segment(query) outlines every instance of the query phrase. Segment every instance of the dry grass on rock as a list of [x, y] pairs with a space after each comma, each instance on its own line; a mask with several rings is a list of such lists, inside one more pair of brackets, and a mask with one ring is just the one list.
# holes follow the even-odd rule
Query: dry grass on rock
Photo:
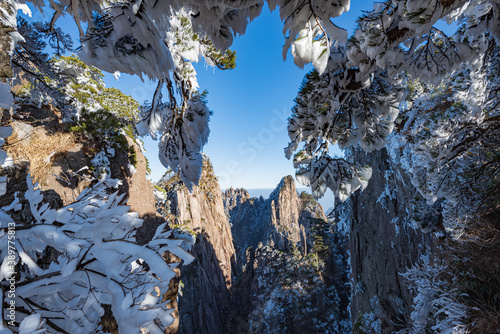
[[4, 148], [15, 162], [24, 160], [30, 162], [30, 173], [34, 181], [42, 183], [46, 176], [51, 172], [52, 162], [52, 158], [59, 154], [67, 151], [75, 142], [74, 137], [69, 133], [57, 132], [51, 135], [41, 128], [33, 129], [31, 134], [24, 138], [19, 138], [15, 131], [12, 136], [6, 139], [6, 144]]

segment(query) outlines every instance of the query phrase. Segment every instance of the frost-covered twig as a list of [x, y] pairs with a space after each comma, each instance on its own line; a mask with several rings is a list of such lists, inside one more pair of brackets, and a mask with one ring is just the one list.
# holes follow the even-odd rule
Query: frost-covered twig
[[[138, 333], [142, 327], [151, 333], [159, 333], [173, 321], [167, 306], [160, 301], [175, 273], [161, 257], [167, 251], [179, 256], [187, 265], [194, 258], [181, 248], [182, 240], [169, 239], [171, 231], [165, 231], [166, 224], [159, 225], [152, 240], [144, 246], [135, 244], [135, 231], [142, 223], [135, 213], [128, 213], [128, 207], [121, 205], [123, 197], [115, 193], [109, 194], [109, 190], [119, 183], [115, 180], [109, 179], [83, 191], [75, 202], [57, 210], [50, 209], [44, 202], [40, 190], [35, 190], [28, 177], [28, 190], [24, 196], [29, 202], [34, 219], [26, 229], [16, 229], [15, 235], [17, 271], [21, 274], [16, 280], [16, 307], [26, 310], [26, 314], [19, 313], [15, 326], [23, 327], [32, 322], [34, 314], [39, 316], [39, 327], [58, 331], [100, 333], [102, 329], [99, 324], [104, 313], [103, 305], [111, 305], [111, 309], [120, 329], [120, 333]], [[2, 242], [0, 253], [3, 263], [7, 261], [7, 233], [0, 231]], [[1, 286], [7, 285], [14, 268], [2, 265]], [[2, 214], [1, 228], [12, 221], [7, 214]], [[50, 263], [42, 263], [45, 254], [50, 254], [53, 259]]]

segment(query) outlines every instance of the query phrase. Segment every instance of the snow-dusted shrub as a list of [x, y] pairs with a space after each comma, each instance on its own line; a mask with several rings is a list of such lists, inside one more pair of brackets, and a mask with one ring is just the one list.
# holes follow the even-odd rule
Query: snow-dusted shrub
[[106, 179], [110, 177], [111, 176], [110, 163], [105, 151], [99, 151], [91, 161], [92, 167], [94, 168], [93, 171], [94, 176], [97, 180], [101, 181]]
[[[168, 290], [170, 280], [176, 275], [173, 270], [178, 264], [167, 264], [161, 256], [167, 251], [179, 257], [187, 264], [193, 260], [192, 256], [180, 247], [183, 240], [170, 239], [171, 231], [165, 231], [166, 223], [159, 226], [151, 240], [143, 246], [136, 244], [135, 232], [142, 223], [137, 214], [128, 212], [129, 207], [122, 205], [124, 196], [112, 191], [121, 181], [107, 179], [83, 191], [75, 202], [56, 210], [49, 208], [49, 203], [43, 203], [43, 196], [28, 176], [28, 189], [24, 195], [33, 217], [31, 222], [14, 222], [9, 214], [9, 210], [20, 211], [22, 206], [17, 193], [13, 204], [0, 210], [0, 255], [2, 262], [0, 277], [2, 288], [10, 286], [9, 278], [15, 279], [15, 293], [16, 319], [8, 324], [13, 331], [23, 330], [32, 333], [39, 329], [45, 329], [49, 332], [90, 333], [102, 333], [101, 319], [105, 312], [104, 305], [110, 305], [111, 311], [121, 333], [139, 333], [143, 327], [147, 333], [160, 333], [174, 321], [166, 304], [162, 302], [163, 294]], [[10, 303], [7, 293], [3, 298], [3, 302]], [[4, 309], [4, 320], [7, 314]]]
[[402, 275], [410, 285], [415, 294], [411, 316], [411, 328], [406, 329], [399, 332], [400, 334], [409, 333], [429, 333], [452, 334], [467, 333], [466, 327], [468, 308], [460, 299], [464, 296], [450, 282], [447, 267], [442, 264], [429, 264], [427, 260], [421, 265], [415, 265]]
[[392, 161], [399, 164], [408, 174], [413, 185], [419, 192], [412, 202], [412, 220], [415, 226], [426, 232], [435, 231], [436, 225], [458, 238], [465, 232], [471, 221], [477, 220], [480, 216], [493, 211], [498, 205], [498, 188], [500, 180], [498, 170], [500, 162], [498, 158], [499, 128], [498, 93], [499, 89], [498, 72], [500, 62], [499, 49], [493, 39], [485, 39], [489, 46], [484, 55], [484, 65], [480, 68], [472, 71], [468, 65], [460, 66], [456, 73], [448, 77], [439, 85], [433, 85], [414, 79], [408, 80], [409, 95], [405, 104], [401, 105], [401, 113], [398, 119], [398, 128], [389, 138], [387, 147]]
[[90, 162], [93, 169], [95, 179], [102, 180], [111, 176], [110, 165], [110, 159], [114, 158], [117, 152], [121, 152], [127, 155], [130, 163], [128, 166], [131, 176], [135, 171], [137, 164], [137, 154], [133, 145], [129, 145], [127, 140], [125, 134], [135, 141], [134, 134], [130, 127], [119, 118], [109, 111], [104, 109], [92, 111], [84, 108], [81, 111], [79, 118], [74, 118], [74, 126], [70, 127], [70, 131], [74, 134], [81, 140], [87, 143], [98, 151]]

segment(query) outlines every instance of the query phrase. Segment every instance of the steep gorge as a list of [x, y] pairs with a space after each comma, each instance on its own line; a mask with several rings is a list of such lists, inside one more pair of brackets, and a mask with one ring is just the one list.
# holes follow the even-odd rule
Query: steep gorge
[[[342, 249], [343, 241], [325, 215], [322, 208], [308, 193], [297, 194], [294, 179], [290, 176], [285, 176], [267, 200], [249, 197], [244, 189], [230, 189], [225, 192], [226, 203], [233, 204], [226, 207], [231, 218], [235, 243], [241, 254], [245, 251], [244, 270], [235, 293], [236, 299], [245, 306], [236, 317], [245, 332], [256, 333], [303, 333], [307, 332], [328, 333], [343, 333], [349, 329], [347, 309], [348, 290], [342, 288], [342, 281], [346, 280], [346, 255]], [[258, 235], [252, 235], [252, 231], [259, 231]], [[235, 200], [239, 201], [239, 205], [234, 206]], [[249, 241], [247, 235], [253, 236]]]
[[[228, 317], [230, 312], [231, 290], [233, 283], [233, 273], [236, 263], [236, 254], [234, 249], [230, 226], [225, 214], [222, 199], [222, 195], [218, 183], [208, 162], [206, 162], [202, 177], [199, 185], [194, 187], [191, 193], [184, 186], [177, 186], [178, 189], [169, 191], [170, 210], [180, 228], [186, 228], [192, 231], [196, 236], [196, 242], [192, 249], [192, 253], [195, 257], [195, 262], [182, 272], [181, 279], [183, 284], [182, 295], [179, 299], [179, 333], [223, 333], [229, 331]], [[174, 184], [180, 180], [171, 180], [170, 187], [175, 187]]]
[[[410, 226], [408, 208], [414, 191], [403, 171], [391, 163], [383, 150], [370, 154], [354, 151], [355, 158], [373, 167], [373, 176], [365, 192], [356, 193], [344, 203], [339, 203], [331, 217], [326, 217], [321, 206], [307, 193], [298, 194], [292, 176], [285, 177], [267, 199], [252, 198], [245, 189], [228, 189], [223, 194], [207, 159], [200, 182], [190, 193], [175, 174], [159, 183], [167, 196], [168, 218], [174, 231], [190, 233], [197, 238], [191, 250], [195, 263], [179, 269], [179, 276], [171, 283], [172, 291], [165, 298], [170, 299], [177, 321], [168, 329], [171, 333], [346, 333], [360, 328], [380, 333], [390, 333], [408, 327], [413, 297], [401, 273], [419, 261], [420, 254], [435, 254], [441, 241], [431, 234], [423, 234]], [[135, 173], [129, 173], [127, 152], [117, 151], [115, 157], [110, 159], [112, 176], [122, 180], [121, 191], [129, 194], [128, 205], [146, 220], [143, 228], [138, 231], [138, 241], [147, 239], [161, 220], [155, 210], [152, 185], [146, 179], [146, 161], [134, 141], [127, 137], [127, 143], [137, 154]], [[85, 180], [72, 174], [90, 163], [89, 152], [81, 142], [76, 141], [52, 157], [50, 170], [40, 182], [45, 198], [56, 208], [73, 200], [86, 185]], [[17, 136], [31, 139], [67, 131], [57, 123], [57, 115], [47, 109], [25, 109], [25, 117], [33, 120], [32, 126], [15, 119], [12, 123]], [[18, 161], [17, 168], [3, 169], [9, 179], [9, 193], [2, 199], [9, 203], [10, 192], [21, 189], [29, 167]]]
[[335, 210], [327, 217], [318, 203], [307, 193], [298, 194], [292, 176], [284, 177], [268, 199], [251, 197], [245, 189], [229, 189], [221, 194], [210, 164], [206, 162], [199, 188], [195, 187], [191, 195], [184, 187], [168, 193], [170, 211], [180, 224], [191, 229], [198, 236], [193, 252], [197, 259], [195, 264], [183, 269], [180, 278], [184, 284], [183, 295], [179, 300], [180, 333], [342, 333], [371, 331], [377, 333], [394, 333], [409, 326], [414, 295], [401, 273], [419, 262], [421, 256], [439, 253], [440, 238], [420, 232], [411, 226], [409, 207], [415, 191], [402, 170], [388, 159], [385, 150], [369, 154], [357, 150], [350, 153], [357, 159], [373, 166], [373, 177], [364, 192], [358, 192], [344, 203], [337, 203]]
[[180, 280], [183, 294], [178, 299], [178, 325], [171, 328], [172, 332], [189, 333], [266, 333], [285, 332], [289, 333], [320, 332], [343, 333], [350, 327], [348, 316], [348, 289], [344, 288], [347, 278], [345, 245], [345, 239], [337, 234], [334, 226], [328, 220], [319, 204], [306, 193], [298, 194], [292, 176], [286, 176], [267, 199], [250, 197], [245, 189], [228, 189], [222, 194], [209, 162], [206, 159], [199, 186], [195, 186], [191, 194], [173, 173], [157, 184], [164, 190], [163, 211], [173, 222], [174, 231], [188, 231], [197, 237], [192, 252], [196, 259], [190, 266], [181, 268]]

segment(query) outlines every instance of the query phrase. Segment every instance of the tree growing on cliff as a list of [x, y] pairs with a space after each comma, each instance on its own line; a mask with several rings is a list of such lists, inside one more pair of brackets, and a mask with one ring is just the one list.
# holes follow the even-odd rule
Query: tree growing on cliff
[[[393, 128], [398, 106], [405, 96], [401, 84], [402, 72], [437, 84], [448, 73], [455, 73], [464, 62], [474, 71], [480, 67], [485, 44], [481, 34], [488, 30], [495, 39], [499, 36], [498, 5], [495, 1], [473, 0], [465, 1], [423, 0], [419, 1], [391, 0], [375, 5], [375, 9], [359, 19], [359, 27], [348, 42], [346, 32], [330, 21], [349, 9], [350, 1], [344, 0], [323, 3], [303, 0], [296, 3], [284, 1], [267, 1], [271, 10], [279, 6], [286, 39], [283, 55], [291, 48], [295, 63], [300, 66], [312, 61], [317, 71], [308, 77], [299, 93], [289, 126], [291, 142], [285, 153], [289, 158], [304, 143], [294, 160], [300, 182], [311, 186], [317, 198], [329, 187], [337, 197], [344, 199], [357, 189], [365, 187], [371, 171], [353, 162], [328, 157], [328, 147], [333, 144], [345, 147], [359, 145], [368, 151], [380, 148]], [[50, 3], [55, 12], [51, 28], [59, 15], [66, 12], [72, 14], [80, 30], [82, 45], [80, 55], [86, 62], [111, 72], [118, 71], [146, 76], [158, 80], [158, 87], [149, 106], [145, 109], [139, 133], [160, 134], [160, 154], [162, 163], [182, 172], [181, 176], [188, 187], [199, 178], [202, 161], [200, 151], [208, 137], [209, 110], [197, 93], [197, 81], [191, 63], [201, 57], [221, 68], [232, 67], [234, 57], [231, 52], [223, 54], [214, 50], [226, 50], [232, 43], [233, 35], [243, 34], [249, 21], [259, 15], [263, 5], [262, 1], [236, 2], [215, 1], [209, 4], [197, 0], [164, 2], [149, 1], [111, 3], [100, 1], [64, 1]], [[463, 30], [458, 38], [448, 36], [434, 26], [440, 20], [465, 23]], [[167, 102], [162, 101], [162, 87], [168, 91]], [[9, 0], [8, 5], [17, 9], [17, 0]], [[89, 25], [84, 33], [81, 22]]]
[[62, 32], [60, 28], [56, 28], [52, 30], [48, 24], [39, 22], [30, 23], [21, 17], [17, 23], [18, 32], [22, 38], [15, 45], [12, 58], [12, 62], [14, 73], [23, 73], [23, 80], [29, 81], [31, 86], [30, 89], [36, 95], [45, 95], [59, 108], [65, 113], [67, 109], [67, 104], [62, 93], [52, 83], [64, 80], [62, 75], [50, 60], [50, 57], [47, 52], [48, 46], [59, 56], [72, 49], [73, 42], [70, 36]]
[[[129, 96], [114, 88], [109, 88], [105, 86], [102, 72], [96, 68], [85, 64], [75, 56], [54, 56], [50, 59], [45, 55], [47, 74], [35, 64], [30, 72], [38, 75], [26, 75], [26, 66], [21, 67], [14, 64], [14, 70], [23, 85], [18, 88], [16, 96], [19, 104], [38, 107], [50, 103], [60, 108], [62, 120], [73, 124], [69, 129], [78, 139], [94, 149], [91, 155], [91, 165], [95, 178], [100, 180], [111, 176], [109, 159], [114, 157], [119, 152], [127, 154], [129, 158], [130, 163], [127, 169], [133, 174], [136, 166], [136, 153], [133, 147], [129, 145], [125, 135], [138, 143], [135, 135], [134, 126], [139, 118], [139, 103]], [[37, 37], [34, 41], [39, 41], [41, 37]], [[13, 59], [18, 59], [16, 53]]]
[[[366, 180], [370, 175], [367, 169], [353, 161], [346, 162], [341, 159], [331, 158], [328, 154], [330, 145], [335, 144], [343, 148], [359, 146], [367, 152], [383, 147], [388, 136], [393, 131], [397, 118], [400, 104], [404, 99], [407, 92], [407, 78], [410, 77], [437, 85], [450, 74], [459, 77], [481, 76], [488, 61], [486, 50], [490, 44], [487, 34], [497, 41], [500, 35], [498, 24], [498, 3], [485, 1], [416, 1], [396, 0], [377, 4], [372, 12], [367, 13], [358, 20], [358, 27], [346, 45], [333, 47], [325, 72], [321, 74], [314, 71], [306, 76], [298, 95], [288, 129], [291, 142], [285, 151], [288, 158], [303, 145], [293, 159], [299, 181], [312, 187], [316, 197], [322, 196], [327, 188], [332, 189], [335, 195], [342, 200], [346, 198], [355, 190], [366, 186]], [[434, 25], [440, 20], [460, 23], [460, 28], [454, 36], [448, 36]], [[459, 82], [450, 82], [457, 92], [463, 90]], [[486, 101], [479, 101], [481, 108], [486, 108]], [[452, 158], [460, 158], [466, 150]], [[474, 87], [480, 82], [476, 81], [470, 87]], [[470, 99], [464, 104], [473, 104]]]

